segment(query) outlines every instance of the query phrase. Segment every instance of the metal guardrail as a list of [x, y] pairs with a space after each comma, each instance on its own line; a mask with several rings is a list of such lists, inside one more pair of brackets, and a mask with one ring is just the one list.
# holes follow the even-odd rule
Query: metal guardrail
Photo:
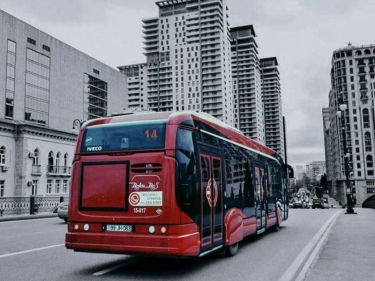
[[24, 214], [28, 214], [30, 209], [30, 197], [2, 197], [4, 198], [0, 198], [0, 215], [11, 215]]
[[369, 197], [363, 202], [362, 207], [365, 208], [371, 208], [375, 209], [375, 194]]
[[[30, 214], [31, 197], [2, 197], [0, 200], [0, 216], [5, 215], [13, 215], [26, 214]], [[68, 201], [68, 196], [47, 196], [49, 197], [43, 196], [34, 196], [34, 201], [36, 206], [34, 210], [37, 212], [53, 212], [59, 204], [63, 198], [64, 201]]]

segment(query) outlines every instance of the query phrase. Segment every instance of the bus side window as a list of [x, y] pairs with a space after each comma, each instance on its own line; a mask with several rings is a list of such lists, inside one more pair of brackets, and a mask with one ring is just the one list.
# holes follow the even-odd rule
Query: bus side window
[[181, 209], [188, 214], [193, 214], [196, 207], [197, 202], [197, 191], [196, 187], [197, 183], [196, 175], [197, 171], [197, 162], [195, 157], [194, 142], [194, 131], [187, 130], [179, 128], [177, 133], [176, 146], [176, 157], [178, 163], [176, 167], [176, 199]]

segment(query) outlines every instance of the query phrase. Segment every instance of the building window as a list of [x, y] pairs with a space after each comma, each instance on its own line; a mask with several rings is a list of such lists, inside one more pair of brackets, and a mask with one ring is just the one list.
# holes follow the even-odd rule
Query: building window
[[371, 137], [371, 136], [370, 132], [365, 132], [364, 139], [365, 137], [365, 151], [369, 152], [370, 151], [372, 150]]
[[47, 192], [45, 193], [50, 194], [52, 193], [52, 180], [47, 180], [47, 191], [46, 189]]
[[0, 163], [1, 165], [5, 165], [6, 159], [6, 151], [5, 146], [1, 146], [3, 147], [0, 147]]
[[43, 45], [43, 49], [49, 52], [50, 52], [50, 47], [45, 45]]
[[84, 78], [84, 108], [85, 120], [89, 120], [94, 119], [100, 117], [105, 117], [107, 114], [107, 82], [101, 80], [85, 73]]
[[50, 58], [46, 56], [36, 52], [30, 49], [27, 49], [26, 72], [26, 85], [25, 108], [25, 121], [36, 123], [40, 125], [48, 125], [50, 94]]
[[[100, 74], [99, 70], [95, 69], [93, 69], [93, 72], [98, 75]], [[141, 74], [142, 74], [142, 73], [141, 72]]]
[[31, 194], [33, 195], [37, 195], [38, 181], [39, 180], [32, 180], [32, 190]]
[[4, 180], [0, 180], [0, 197], [4, 197], [5, 193], [5, 182]]
[[373, 168], [373, 159], [371, 155], [367, 155], [366, 158], [367, 168]]
[[56, 180], [55, 183], [55, 192], [56, 194], [60, 193], [60, 180]]
[[33, 165], [39, 165], [39, 150], [37, 149], [34, 150]]
[[369, 111], [366, 107], [364, 110], [363, 108], [363, 127], [366, 128], [370, 128], [370, 120]]
[[68, 193], [68, 180], [63, 180], [63, 193]]
[[64, 158], [64, 173], [68, 173], [68, 153], [65, 153]]
[[16, 51], [16, 43], [8, 39], [7, 54], [6, 77], [5, 101], [5, 118], [13, 118], [14, 116], [14, 108], [15, 86], [15, 73]]
[[61, 155], [59, 151], [56, 156], [55, 161], [56, 170], [58, 171], [60, 166], [60, 159]]
[[36, 45], [36, 41], [33, 39], [29, 37], [27, 38], [27, 42], [31, 44]]
[[54, 154], [51, 150], [49, 153], [48, 160], [48, 172], [50, 172], [55, 173], [54, 162]]

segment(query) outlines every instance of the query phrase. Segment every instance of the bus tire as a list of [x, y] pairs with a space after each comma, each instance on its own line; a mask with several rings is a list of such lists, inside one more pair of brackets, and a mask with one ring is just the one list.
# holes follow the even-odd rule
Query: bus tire
[[239, 249], [239, 244], [238, 242], [231, 245], [227, 246], [225, 246], [225, 252], [226, 256], [230, 257], [236, 255], [238, 253]]
[[272, 228], [273, 231], [278, 232], [280, 229], [280, 225], [277, 221], [276, 226], [275, 224]]

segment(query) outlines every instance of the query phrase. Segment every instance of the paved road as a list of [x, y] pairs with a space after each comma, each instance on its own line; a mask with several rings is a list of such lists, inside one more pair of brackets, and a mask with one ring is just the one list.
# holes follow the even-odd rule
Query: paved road
[[[356, 208], [357, 215], [345, 215], [345, 209], [340, 208], [322, 209], [291, 209], [289, 220], [285, 222], [279, 232], [268, 232], [256, 238], [247, 239], [241, 244], [240, 251], [235, 257], [226, 258], [218, 254], [198, 259], [174, 259], [137, 257], [117, 255], [78, 253], [65, 249], [64, 242], [66, 224], [56, 217], [33, 220], [24, 220], [6, 221], [0, 217], [0, 270], [1, 280], [50, 280], [97, 280], [100, 276], [110, 280], [248, 280], [269, 280], [288, 281], [292, 280], [321, 281], [372, 280], [375, 263], [373, 257], [375, 246], [375, 210]], [[50, 214], [38, 214], [42, 217]]]
[[232, 280], [282, 280], [283, 276], [294, 276], [297, 270], [301, 270], [302, 265], [300, 261], [306, 261], [310, 254], [312, 249], [308, 249], [321, 230], [337, 213], [342, 213], [343, 209], [314, 210], [292, 209], [289, 220], [285, 222], [279, 232], [269, 232], [256, 238], [248, 239], [241, 244], [240, 251], [235, 257], [226, 258], [218, 254], [199, 259], [135, 258], [131, 256], [79, 253], [68, 250], [63, 246], [66, 226], [62, 221], [55, 217], [42, 219], [5, 222], [0, 222], [0, 264], [1, 280], [11, 281], [16, 280], [97, 280], [103, 276], [108, 280]]

